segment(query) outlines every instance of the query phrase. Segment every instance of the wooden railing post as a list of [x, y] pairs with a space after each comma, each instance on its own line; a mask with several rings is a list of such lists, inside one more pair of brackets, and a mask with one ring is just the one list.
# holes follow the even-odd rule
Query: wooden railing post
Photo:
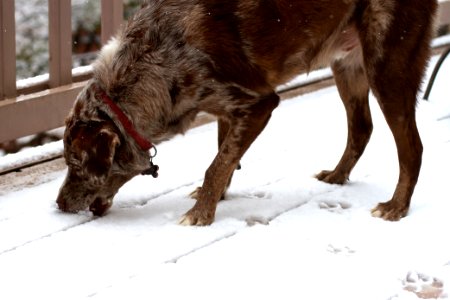
[[438, 23], [440, 25], [447, 24], [448, 26], [450, 19], [450, 1], [445, 0], [441, 0], [439, 4]]
[[7, 98], [16, 97], [16, 61], [15, 54], [16, 49], [15, 44], [15, 9], [14, 0], [0, 0], [0, 100]]
[[51, 88], [60, 86], [72, 83], [72, 41], [71, 18], [71, 0], [49, 0], [49, 51], [50, 57], [49, 76], [49, 84]]
[[105, 44], [116, 32], [119, 28], [123, 22], [123, 11], [124, 13], [123, 4], [123, 0], [102, 0], [101, 3], [101, 36], [102, 44]]

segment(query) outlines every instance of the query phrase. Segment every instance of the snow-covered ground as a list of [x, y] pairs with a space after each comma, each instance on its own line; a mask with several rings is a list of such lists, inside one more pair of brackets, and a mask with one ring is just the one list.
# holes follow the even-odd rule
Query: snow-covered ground
[[[450, 281], [450, 198], [448, 174], [450, 167], [450, 90], [448, 84], [450, 61], [447, 61], [437, 80], [429, 102], [420, 101], [418, 105], [418, 122], [424, 145], [423, 167], [408, 216], [398, 222], [388, 222], [371, 217], [370, 210], [380, 201], [389, 200], [398, 178], [397, 156], [392, 136], [374, 99], [371, 104], [374, 121], [374, 133], [366, 151], [350, 177], [350, 182], [343, 186], [325, 184], [314, 179], [313, 175], [323, 169], [333, 168], [341, 156], [346, 140], [345, 113], [334, 86], [284, 102], [276, 110], [270, 123], [242, 160], [242, 170], [236, 172], [227, 199], [219, 204], [214, 225], [207, 227], [185, 227], [177, 225], [179, 218], [195, 203], [188, 196], [202, 181], [203, 174], [216, 152], [216, 124], [209, 124], [192, 130], [184, 136], [160, 145], [155, 162], [161, 167], [159, 179], [138, 176], [121, 189], [109, 214], [99, 219], [87, 213], [65, 214], [58, 211], [54, 200], [66, 173], [62, 161], [55, 161], [52, 168], [39, 169], [21, 184], [19, 180], [0, 191], [0, 299], [267, 299], [382, 300], [432, 298], [448, 298]], [[58, 143], [30, 153], [37, 155], [60, 148]]]

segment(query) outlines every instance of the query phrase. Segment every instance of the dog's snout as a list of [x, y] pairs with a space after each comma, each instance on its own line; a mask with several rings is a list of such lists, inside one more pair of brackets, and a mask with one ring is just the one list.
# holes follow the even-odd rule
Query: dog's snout
[[77, 212], [78, 210], [73, 204], [69, 203], [70, 201], [64, 195], [62, 192], [60, 192], [56, 200], [57, 205], [59, 209], [60, 210], [64, 212]]
[[89, 209], [95, 216], [103, 216], [106, 212], [112, 205], [113, 198], [115, 194], [104, 190], [100, 187], [94, 189], [85, 187], [81, 181], [72, 182], [66, 178], [66, 180], [61, 187], [58, 195], [56, 201], [59, 210], [69, 213], [75, 213]]
[[72, 184], [66, 180], [62, 186], [57, 197], [56, 202], [60, 211], [74, 213], [84, 209], [90, 204], [88, 202], [91, 197], [87, 195], [79, 192], [81, 191], [75, 187], [78, 185]]

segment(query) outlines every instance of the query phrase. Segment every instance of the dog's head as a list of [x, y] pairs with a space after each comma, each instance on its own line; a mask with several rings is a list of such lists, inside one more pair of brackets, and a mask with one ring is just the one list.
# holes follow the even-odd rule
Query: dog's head
[[87, 110], [82, 101], [78, 101], [66, 122], [66, 129], [64, 135], [64, 157], [68, 166], [68, 172], [57, 198], [58, 207], [64, 212], [77, 212], [89, 208], [96, 215], [103, 215], [112, 203], [112, 199], [122, 185], [133, 177], [143, 171], [137, 167], [137, 155], [133, 154], [125, 139], [121, 137], [120, 132], [111, 119], [98, 113], [91, 113], [90, 118], [85, 117]]
[[90, 121], [86, 122], [80, 121], [70, 120], [67, 125], [64, 137], [64, 156], [69, 169], [65, 180], [60, 190], [57, 200], [58, 205], [61, 210], [69, 212], [75, 212], [86, 209], [88, 206], [96, 215], [101, 215], [112, 205], [112, 199], [122, 185], [132, 177], [123, 172], [116, 166], [113, 167], [117, 150], [120, 146], [120, 140], [114, 129], [110, 125], [105, 122], [97, 121]]

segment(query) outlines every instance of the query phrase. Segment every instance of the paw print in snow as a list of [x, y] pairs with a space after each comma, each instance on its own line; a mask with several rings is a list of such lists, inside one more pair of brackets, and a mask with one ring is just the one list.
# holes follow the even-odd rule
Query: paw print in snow
[[271, 194], [266, 191], [255, 191], [253, 192], [248, 194], [247, 197], [253, 199], [269, 199], [271, 198]]
[[319, 208], [321, 209], [325, 209], [331, 212], [339, 212], [346, 209], [348, 209], [352, 206], [349, 203], [340, 201], [340, 202], [335, 201], [331, 201], [327, 200], [328, 201], [321, 201], [319, 204]]
[[421, 299], [443, 299], [448, 297], [444, 292], [444, 282], [437, 278], [426, 275], [421, 273], [413, 272], [408, 272], [407, 277], [403, 280], [404, 290], [415, 294]]
[[250, 227], [258, 224], [263, 225], [269, 225], [270, 220], [264, 217], [260, 216], [250, 216], [245, 219], [245, 220], [248, 226]]
[[343, 247], [337, 247], [333, 245], [329, 244], [327, 248], [327, 251], [333, 253], [333, 254], [337, 254], [350, 255], [355, 253], [355, 250], [352, 249], [347, 246]]
[[259, 190], [255, 190], [257, 191], [251, 191], [239, 192], [235, 193], [233, 192], [229, 192], [225, 198], [226, 199], [247, 199], [252, 200], [267, 199], [271, 199], [272, 197], [271, 193], [267, 191]]

